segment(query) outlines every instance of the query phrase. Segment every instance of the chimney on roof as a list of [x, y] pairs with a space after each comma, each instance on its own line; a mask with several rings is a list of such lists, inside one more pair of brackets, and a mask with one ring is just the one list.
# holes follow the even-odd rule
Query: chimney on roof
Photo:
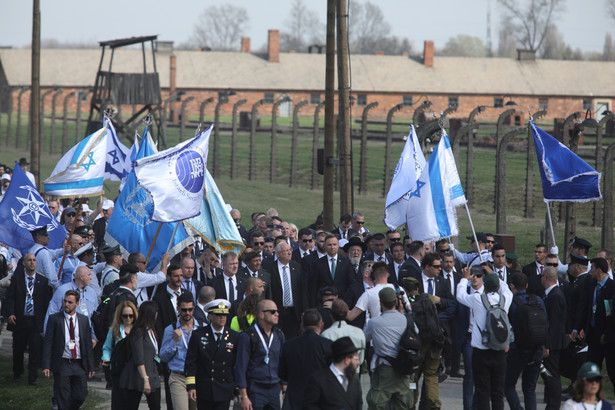
[[241, 52], [244, 53], [250, 53], [251, 51], [251, 41], [250, 37], [242, 37], [241, 40]]
[[384, 54], [384, 52], [382, 51], [378, 51], [374, 52], [374, 55], [379, 56], [383, 56]]
[[535, 50], [523, 49], [517, 49], [517, 60], [521, 62], [524, 61], [535, 61], [536, 59], [536, 52]]
[[280, 43], [279, 34], [279, 30], [268, 30], [268, 58], [269, 62], [274, 63], [279, 63]]
[[170, 73], [169, 86], [170, 90], [169, 91], [169, 95], [173, 94], [175, 92], [176, 88], [176, 55], [172, 54], [170, 56], [170, 66], [169, 75]]
[[424, 43], [424, 57], [423, 59], [425, 68], [426, 67], [433, 67], [434, 49], [434, 43], [433, 41], [425, 40]]
[[408, 57], [409, 55], [409, 53], [407, 52], [402, 52], [402, 54], [401, 55], [405, 57]]

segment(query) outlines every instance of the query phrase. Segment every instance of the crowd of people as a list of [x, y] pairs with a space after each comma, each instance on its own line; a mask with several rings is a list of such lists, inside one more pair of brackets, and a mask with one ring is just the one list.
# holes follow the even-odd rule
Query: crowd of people
[[[35, 244], [25, 255], [4, 246], [0, 247], [5, 276], [0, 283], [6, 289], [1, 307], [13, 337], [13, 376], [16, 383], [24, 374], [24, 352], [28, 351], [27, 382], [36, 387], [39, 370], [54, 378], [54, 403], [60, 409], [79, 409], [87, 395], [87, 381], [101, 368], [112, 394], [112, 409], [137, 409], [144, 395], [150, 409], [160, 409], [163, 389], [168, 409], [228, 409], [232, 402], [239, 409], [362, 409], [364, 396], [369, 409], [441, 409], [439, 384], [448, 377], [463, 377], [463, 400], [458, 409], [503, 409], [505, 400], [511, 409], [537, 409], [536, 385], [540, 376], [545, 384], [544, 401], [547, 409], [597, 408], [611, 409], [603, 394], [602, 365], [604, 361], [610, 380], [615, 380], [615, 321], [613, 310], [612, 250], [602, 248], [590, 259], [592, 244], [577, 236], [566, 251], [570, 263], [563, 265], [556, 249], [537, 244], [533, 261], [521, 267], [516, 255], [497, 242], [495, 235], [483, 232], [468, 237], [471, 251], [463, 253], [445, 239], [426, 244], [392, 230], [382, 233], [368, 231], [363, 214], [342, 215], [335, 230], [324, 230], [321, 219], [302, 229], [279, 217], [275, 209], [252, 214], [250, 227], [243, 227], [239, 209], [229, 210], [246, 246], [242, 253], [221, 253], [198, 236], [179, 255], [163, 255], [160, 272], [146, 272], [147, 257], [137, 251], [124, 256], [119, 247], [105, 243], [105, 229], [114, 208], [113, 200], [102, 200], [91, 210], [68, 201], [48, 200], [49, 209], [67, 230], [63, 249], [51, 250], [46, 227], [30, 231]], [[416, 358], [416, 367], [401, 369], [401, 350], [410, 334], [421, 343], [409, 356]], [[369, 390], [363, 395], [360, 376], [369, 377]], [[523, 398], [518, 397], [516, 387], [520, 378]], [[571, 380], [563, 390], [560, 376]]]

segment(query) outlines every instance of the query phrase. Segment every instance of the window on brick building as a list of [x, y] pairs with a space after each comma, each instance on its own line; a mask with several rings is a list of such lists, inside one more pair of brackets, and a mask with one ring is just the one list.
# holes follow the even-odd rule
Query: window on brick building
[[359, 106], [363, 106], [367, 105], [367, 95], [363, 94], [364, 95], [359, 94], [358, 96], [357, 94], [357, 105]]
[[582, 106], [584, 111], [589, 110], [591, 110], [593, 106], [592, 101], [591, 99], [583, 99], [582, 104]]
[[265, 104], [273, 104], [275, 100], [275, 95], [272, 93], [265, 93], [264, 96]]
[[320, 99], [320, 94], [311, 94], [310, 97], [310, 104], [312, 105], [316, 105], [320, 104], [321, 100]]
[[409, 106], [413, 105], [413, 96], [403, 96], [402, 99], [402, 103], [405, 105]]
[[494, 100], [493, 104], [494, 108], [502, 108], [504, 106], [504, 102], [503, 98], [494, 98]]
[[448, 106], [451, 107], [458, 107], [459, 101], [458, 97], [449, 97], [448, 100]]
[[548, 98], [539, 98], [538, 103], [538, 109], [541, 110], [547, 110], [548, 108]]

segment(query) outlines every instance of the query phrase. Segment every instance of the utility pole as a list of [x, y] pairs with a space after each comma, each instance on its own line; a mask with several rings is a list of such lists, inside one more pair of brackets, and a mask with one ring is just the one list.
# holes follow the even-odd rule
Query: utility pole
[[338, 146], [339, 168], [338, 175], [340, 191], [340, 216], [346, 214], [352, 214], [353, 210], [353, 206], [352, 195], [353, 191], [352, 176], [352, 166], [350, 128], [350, 108], [349, 63], [348, 36], [347, 23], [348, 19], [347, 8], [347, 0], [337, 0], [337, 34], [338, 90], [338, 110], [339, 114], [338, 131]]
[[40, 139], [41, 133], [39, 117], [40, 115], [40, 27], [41, 23], [40, 6], [40, 0], [33, 0], [33, 18], [31, 60], [31, 76], [30, 123], [30, 128], [31, 132], [30, 136], [31, 148], [30, 152], [31, 170], [39, 186], [37, 187], [40, 191], [42, 184], [40, 170]]
[[323, 206], [323, 216], [324, 228], [328, 230], [333, 228], [333, 205], [334, 183], [334, 170], [335, 140], [335, 111], [334, 106], [335, 92], [334, 88], [335, 74], [334, 70], [335, 66], [335, 28], [336, 0], [327, 0], [326, 46], [325, 100], [325, 131], [324, 154]]

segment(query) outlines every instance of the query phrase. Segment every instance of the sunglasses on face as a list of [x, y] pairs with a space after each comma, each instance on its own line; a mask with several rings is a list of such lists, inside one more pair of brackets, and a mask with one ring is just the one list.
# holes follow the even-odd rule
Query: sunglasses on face
[[402, 239], [398, 238], [390, 238], [389, 241], [392, 242], [398, 242]]
[[366, 222], [363, 221], [355, 221], [356, 224], [362, 225]]
[[253, 242], [253, 246], [262, 246], [266, 243], [264, 242]]
[[313, 239], [303, 239], [302, 241], [305, 243], [309, 243], [313, 242]]
[[188, 313], [186, 312], [191, 312], [195, 309], [193, 308], [180, 308], [181, 312]]
[[558, 263], [545, 263], [545, 266], [552, 267], [558, 267]]
[[134, 319], [135, 315], [133, 314], [122, 314], [121, 317], [125, 319]]
[[76, 213], [69, 213], [65, 215], [68, 217], [76, 217]]
[[263, 312], [269, 313], [274, 315], [275, 314], [279, 313], [279, 310], [275, 309], [270, 309], [268, 310], [263, 310]]

